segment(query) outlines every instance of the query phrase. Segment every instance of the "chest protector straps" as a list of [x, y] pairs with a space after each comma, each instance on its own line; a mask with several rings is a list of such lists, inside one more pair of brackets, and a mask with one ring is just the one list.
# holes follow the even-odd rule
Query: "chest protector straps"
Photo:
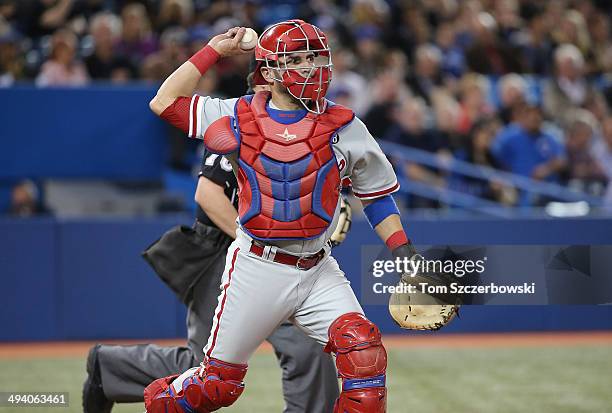
[[351, 122], [354, 116], [353, 111], [338, 105], [332, 106], [320, 115], [309, 113], [299, 121], [291, 124], [283, 124], [271, 119], [266, 110], [269, 92], [260, 92], [255, 95], [243, 97], [236, 102], [235, 117], [240, 137], [238, 182], [239, 186], [239, 218], [242, 226], [253, 238], [266, 240], [315, 238], [324, 233], [331, 223], [337, 204], [341, 185], [339, 169], [332, 147], [332, 140], [339, 129]]

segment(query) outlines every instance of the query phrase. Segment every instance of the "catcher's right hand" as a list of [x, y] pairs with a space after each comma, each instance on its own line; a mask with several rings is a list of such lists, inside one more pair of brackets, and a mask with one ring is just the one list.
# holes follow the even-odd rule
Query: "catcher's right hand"
[[339, 245], [345, 240], [347, 235], [350, 230], [352, 223], [352, 210], [350, 205], [344, 195], [341, 195], [340, 200], [340, 209], [338, 223], [334, 232], [331, 236], [330, 241], [333, 248]]
[[[461, 302], [461, 296], [450, 292], [450, 285], [454, 280], [449, 274], [420, 271], [415, 274], [403, 274], [397, 289], [390, 297], [389, 310], [392, 317], [401, 328], [416, 330], [437, 330], [449, 323], [457, 315]], [[429, 286], [441, 286], [440, 292], [423, 292], [422, 287], [423, 282]], [[422, 256], [415, 254], [410, 260], [423, 260]]]

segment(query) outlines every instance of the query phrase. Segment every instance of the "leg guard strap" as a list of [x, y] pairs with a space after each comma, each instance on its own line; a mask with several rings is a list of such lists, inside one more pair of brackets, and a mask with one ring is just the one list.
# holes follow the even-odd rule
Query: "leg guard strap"
[[385, 387], [386, 383], [386, 376], [385, 374], [373, 377], [364, 379], [344, 379], [342, 385], [342, 391], [347, 391], [351, 390], [368, 388], [377, 387]]

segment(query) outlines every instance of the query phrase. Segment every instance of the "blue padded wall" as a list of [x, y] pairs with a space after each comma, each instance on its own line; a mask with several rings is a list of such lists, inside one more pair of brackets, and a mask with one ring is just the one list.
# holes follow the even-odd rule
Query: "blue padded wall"
[[[191, 222], [191, 215], [169, 217], [128, 219], [98, 219], [57, 221], [53, 219], [0, 220], [0, 277], [1, 283], [0, 341], [117, 338], [167, 338], [184, 336], [185, 309], [161, 282], [140, 256], [140, 252], [174, 224]], [[405, 223], [415, 243], [458, 244], [578, 244], [611, 244], [610, 220], [576, 219], [572, 220], [520, 220], [516, 221], [468, 220], [416, 220]], [[462, 309], [462, 316], [442, 332], [476, 332], [579, 330], [612, 329], [612, 306], [467, 306]], [[367, 223], [357, 220], [346, 242], [333, 252], [359, 297], [360, 260], [355, 259], [363, 244], [380, 245]], [[368, 316], [386, 332], [399, 332], [383, 306], [364, 306]]]

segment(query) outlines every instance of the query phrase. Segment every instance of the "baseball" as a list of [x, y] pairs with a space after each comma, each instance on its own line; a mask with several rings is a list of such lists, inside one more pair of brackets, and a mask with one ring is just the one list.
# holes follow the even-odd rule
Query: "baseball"
[[252, 49], [256, 46], [258, 38], [258, 34], [251, 28], [246, 28], [246, 30], [240, 44], [241, 49], [245, 50], [249, 50]]

